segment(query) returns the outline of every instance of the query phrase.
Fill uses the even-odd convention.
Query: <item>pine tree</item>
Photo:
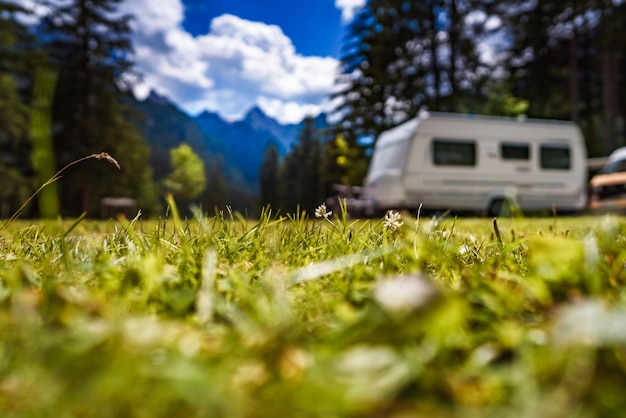
[[[507,38],[511,40],[511,45],[505,52],[508,56],[506,66],[513,94],[529,102],[528,116],[563,119],[570,118],[578,122],[583,130],[590,155],[605,155],[616,147],[626,136],[626,130],[618,131],[619,120],[626,117],[624,86],[625,60],[619,52],[626,47],[626,33],[622,23],[626,17],[626,5],[622,3],[591,1],[556,2],[545,0],[520,4],[513,1],[501,2],[497,8],[507,30]]]
[[[292,213],[298,208],[312,215],[317,206],[322,202],[326,196],[325,182],[326,178],[323,173],[324,163],[324,148],[320,131],[317,127],[313,118],[308,117],[303,120],[303,127],[299,134],[298,142],[286,155],[279,169],[278,176],[280,187],[280,193],[278,197],[279,207],[288,213]],[[270,154],[266,160],[275,158]],[[268,174],[272,171],[267,169]],[[266,187],[270,187],[268,182]],[[272,163],[267,165],[270,167]]]
[[[295,150],[301,163],[301,167],[298,178],[299,178],[301,192],[299,201],[301,208],[311,215],[315,209],[324,199],[322,188],[321,163],[322,155],[322,146],[318,131],[315,125],[315,119],[308,117],[303,120],[303,126],[299,136],[299,142]]]
[[[279,170],[279,193],[280,209],[285,213],[295,213],[300,206],[300,199],[302,192],[301,183],[299,180],[301,166],[301,162],[298,157],[298,154],[294,148],[288,153],[285,156]]]
[[[390,122],[387,118],[387,113],[385,108],[387,96],[385,89],[389,85],[386,68],[387,63],[393,59],[393,48],[386,48],[384,43],[379,41],[382,36],[378,34],[378,19],[376,11],[380,1],[370,0],[357,14],[347,28],[347,33],[343,42],[341,60],[341,73],[337,79],[337,84],[341,89],[332,96],[339,99],[341,104],[334,111],[342,117],[335,128],[344,135],[350,143],[356,143],[356,139],[362,135],[374,134],[383,130]]]
[[[261,204],[263,207],[268,206],[274,211],[277,211],[281,206],[279,184],[279,169],[280,163],[278,150],[274,144],[270,143],[264,153],[264,159],[260,169],[259,177],[260,195]]]
[[[486,76],[476,46],[481,34],[481,25],[468,23],[467,16],[481,3],[476,0],[435,0],[419,2],[409,2],[402,0],[369,0],[348,28],[348,33],[342,48],[342,70],[337,84],[343,88],[334,96],[341,100],[335,112],[341,117],[336,129],[341,132],[349,143],[354,144],[359,137],[371,135],[375,137],[381,132],[416,115],[424,105],[431,110],[461,111],[480,93],[480,81]]]
[[[28,127],[27,108],[19,94],[16,83],[16,76],[24,70],[24,55],[19,53],[18,46],[20,35],[25,31],[17,20],[15,14],[24,11],[22,7],[0,0],[0,144],[12,143],[15,147],[17,141],[27,133]],[[2,148],[5,152],[9,150]]]
[[[0,73],[0,141],[5,143],[11,141],[11,139],[22,136],[26,130],[26,108],[19,98],[14,79],[10,74]]]
[[[501,4],[504,19],[507,24],[512,43],[509,49],[508,67],[514,82],[514,93],[519,93],[521,97],[527,98],[530,104],[529,116],[538,117],[552,116],[557,118],[569,113],[562,102],[557,104],[553,101],[565,99],[563,94],[554,94],[558,85],[563,91],[567,91],[566,79],[563,75],[563,69],[566,65],[565,52],[562,48],[561,40],[552,34],[553,24],[559,14],[559,5],[554,1],[539,0],[533,4],[527,3],[514,8]]]
[[[25,99],[18,89],[17,80],[23,78],[27,67],[27,60],[28,56],[24,51],[27,39],[25,29],[16,18],[16,13],[22,13],[27,12],[23,7],[0,0],[0,184],[0,216],[4,217],[9,216],[21,205],[34,189],[34,183],[30,177],[32,173],[32,167],[30,163],[30,145],[28,139],[28,108],[24,101]]]
[[[223,163],[223,157],[219,155],[212,160],[210,170],[208,174],[208,178],[207,187],[205,193],[206,196],[204,200],[207,205],[207,212],[223,210],[228,205],[228,185],[226,180],[222,171]]]
[[[126,86],[124,82],[132,68],[129,16],[118,16],[117,9],[121,0],[73,0],[62,4],[54,3],[50,14],[43,19],[42,30],[48,52],[59,69],[59,77],[53,112],[53,121],[58,128],[54,138],[57,157],[61,166],[89,154],[106,151],[119,161],[122,168],[122,172],[114,172],[110,167],[92,162],[74,167],[62,180],[64,211],[75,215],[84,211],[90,212],[97,208],[99,198],[108,195],[121,195],[144,199],[143,192],[151,188],[145,188],[143,182],[150,181],[150,175],[147,171],[148,147],[131,124],[123,103]]]

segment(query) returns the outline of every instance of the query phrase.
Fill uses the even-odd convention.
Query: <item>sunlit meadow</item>
[[[167,217],[151,220],[37,222],[15,221],[0,233],[0,416],[5,417],[466,417],[619,417],[626,408],[626,399],[622,394],[626,379],[625,223],[618,217],[474,219],[426,218],[414,213],[389,213],[382,219],[351,221],[321,207],[312,215],[278,216],[267,211],[254,221],[228,211],[209,217],[198,212],[192,220],[181,219],[173,209]]]

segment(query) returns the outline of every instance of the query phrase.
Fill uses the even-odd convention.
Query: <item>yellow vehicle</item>
[[[622,211],[626,211],[626,147],[615,150],[609,157],[606,164],[598,173],[591,178],[589,190],[590,190],[589,208],[593,211],[599,212]]]

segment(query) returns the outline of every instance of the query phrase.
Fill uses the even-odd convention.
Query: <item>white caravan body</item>
[[[496,215],[505,199],[514,199],[522,210],[555,209],[561,211],[578,211],[586,208],[587,196],[586,148],[579,128],[574,122],[467,115],[447,113],[422,112],[419,116],[382,133],[377,139],[371,163],[364,184],[362,197],[371,211],[406,208],[415,209],[421,206],[425,209],[442,210],[473,211]]]

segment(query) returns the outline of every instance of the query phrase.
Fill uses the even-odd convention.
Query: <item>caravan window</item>
[[[570,148],[567,144],[556,144],[552,145],[540,145],[540,164],[541,168],[545,169],[568,170],[571,168]]]
[[[501,158],[507,160],[530,160],[530,147],[528,144],[518,143],[501,143],[500,150]]]
[[[469,140],[433,139],[433,161],[435,165],[476,166],[476,146],[475,141]]]

